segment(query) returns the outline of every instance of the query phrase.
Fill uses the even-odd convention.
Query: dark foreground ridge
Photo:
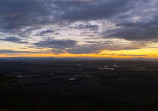
[[[53,60],[47,59],[43,60],[37,59],[39,60],[1,60],[0,63],[0,111],[158,111],[158,62],[154,61],[125,61],[103,60],[76,60],[78,61]]]

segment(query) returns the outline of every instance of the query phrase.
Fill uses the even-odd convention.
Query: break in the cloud
[[[98,31],[99,28],[98,25],[86,24],[79,24],[79,25],[71,27],[68,28],[71,28],[81,30],[85,30],[96,31],[94,32]]]
[[[3,49],[8,49],[6,48],[12,44],[10,43],[15,43],[18,45],[25,45],[25,47],[35,49],[41,48],[45,49],[49,48],[52,52],[57,53],[62,53],[85,54],[96,54],[103,50],[107,50],[111,51],[118,50],[134,50],[142,48],[146,48],[149,41],[157,41],[158,37],[158,15],[157,17],[158,9],[158,0],[0,0],[0,41],[3,45]],[[91,39],[91,43],[86,41]],[[6,41],[9,42],[6,46]],[[111,39],[112,43],[108,40]],[[7,53],[7,51],[2,51]]]
[[[99,53],[104,50],[116,51],[121,50],[130,50],[139,49],[146,46],[147,45],[143,42],[134,42],[126,44],[121,44],[118,42],[107,41],[105,42],[96,42],[95,44],[95,42],[92,44],[88,44],[79,46],[77,45],[74,47],[67,50],[69,53],[78,54],[85,54],[90,53],[88,54],[95,53],[95,54]]]
[[[138,57],[144,57],[148,55],[137,55],[125,54],[108,54],[104,53],[106,54],[102,54],[100,55],[104,55],[117,56],[125,56]]]

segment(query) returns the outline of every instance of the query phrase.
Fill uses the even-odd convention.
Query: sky
[[[158,0],[0,0],[0,57],[90,57],[125,58],[158,58]]]

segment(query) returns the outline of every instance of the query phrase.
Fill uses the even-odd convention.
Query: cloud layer
[[[107,50],[111,51],[116,50],[132,50],[147,47],[148,42],[156,42],[158,38],[158,1],[156,0],[0,0],[0,43],[5,41],[20,44],[24,44],[34,49],[39,48],[49,48],[52,52],[57,53],[66,53],[81,54],[98,53],[103,50]],[[7,52],[13,52],[6,49],[7,50],[1,50],[1,53]],[[124,40],[120,43],[118,42]],[[114,40],[117,39],[118,41]]]

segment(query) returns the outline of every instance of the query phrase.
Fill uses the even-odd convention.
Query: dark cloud
[[[20,51],[8,50],[0,50],[0,54],[11,54],[16,53],[14,54],[21,53],[44,53],[42,52],[38,52],[26,51]]]
[[[118,38],[122,38],[128,40],[140,40],[142,41],[158,39],[158,17],[156,17],[152,20],[146,21],[145,22],[141,21],[137,22],[134,23],[129,21],[130,22],[126,22],[117,24],[117,26],[120,28],[109,30],[108,30],[102,33],[102,36],[105,37],[112,38],[110,37]]]
[[[46,1],[40,0],[1,0],[0,3],[0,24],[1,22],[0,28],[4,30],[10,30],[15,28],[19,28],[23,26],[31,26],[37,24],[42,24],[48,20],[50,19],[46,17],[50,15],[50,14],[48,10],[47,4],[47,0]]]
[[[54,33],[56,31],[50,30],[46,30],[41,32],[35,35],[39,36],[43,36],[47,34]]]
[[[38,47],[52,48],[63,49],[73,47],[77,44],[77,42],[73,40],[60,40],[48,39],[43,41],[33,44]]]
[[[131,4],[136,0],[98,0],[96,1],[97,0],[90,2],[75,2],[71,1],[71,2],[62,3],[58,4],[59,6],[65,8],[64,13],[63,12],[60,16],[61,19],[69,20],[69,21],[86,20],[91,20],[102,19],[106,19],[113,16],[114,15],[128,11],[133,5]]]
[[[51,23],[56,23],[53,21],[60,22],[60,24],[62,20],[74,21],[81,20],[92,20],[99,19],[108,18],[116,14],[122,13],[123,12],[129,10],[131,5],[131,1],[136,1],[134,0],[107,0],[97,0],[87,2],[78,0],[79,1],[68,1],[62,0],[58,1],[52,0],[1,0],[0,3],[0,20],[1,26],[0,24],[1,29],[9,29],[18,28],[23,26],[27,26],[40,25]]]
[[[135,8],[133,8],[129,11],[124,14],[121,14],[117,17],[110,20],[115,23],[117,27],[118,28],[109,29],[103,32],[101,35],[106,38],[122,38],[127,40],[136,41],[152,41],[156,39],[158,39],[158,15],[157,17],[158,10],[157,5],[158,7],[158,1],[156,0],[138,0],[135,4]]]
[[[6,37],[8,38],[0,39],[0,40],[5,41],[16,43],[29,43],[24,41],[23,42],[20,38],[14,37]]]

